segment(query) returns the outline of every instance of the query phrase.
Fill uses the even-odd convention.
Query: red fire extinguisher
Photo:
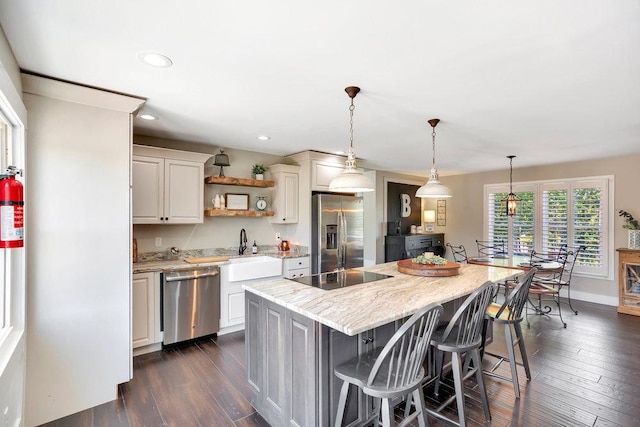
[[[23,184],[14,177],[21,172],[14,166],[9,166],[4,174],[0,175],[0,248],[16,248],[23,247],[24,233],[24,205]]]

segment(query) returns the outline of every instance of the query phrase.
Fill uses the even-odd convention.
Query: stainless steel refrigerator
[[[363,266],[363,246],[364,220],[363,201],[361,197],[326,194],[317,194],[312,196],[312,230],[311,253],[311,270],[313,274],[333,271],[342,268],[346,269]]]

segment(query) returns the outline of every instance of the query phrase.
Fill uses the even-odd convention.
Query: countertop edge
[[[453,280],[440,277],[424,277],[408,275],[397,271],[396,262],[359,268],[389,275],[394,277],[380,281],[329,291],[325,291],[285,279],[278,279],[252,284],[243,285],[244,290],[348,335],[352,336],[397,320],[410,316],[428,304],[434,302],[442,304],[467,295],[487,281],[502,281],[523,273],[522,270],[472,265],[466,265],[461,270],[460,276]],[[458,289],[450,283],[466,283]],[[395,297],[397,304],[388,304]],[[356,313],[366,313],[368,316],[360,316]]]
[[[132,263],[132,273],[158,272],[182,270],[187,270],[195,268],[199,268],[229,264],[229,261],[206,262],[193,264],[186,262],[183,257],[182,259],[170,260],[144,261],[135,263]],[[261,253],[257,254],[253,254],[240,256],[229,256],[229,258],[241,258],[257,256],[268,256],[281,259],[309,257],[309,254],[288,255],[284,255],[268,253]]]

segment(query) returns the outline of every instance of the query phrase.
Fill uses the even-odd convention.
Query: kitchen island
[[[254,393],[253,406],[273,426],[322,426],[333,425],[341,383],[333,374],[334,367],[361,353],[385,344],[405,318],[431,303],[445,304],[445,316],[453,313],[457,301],[465,297],[487,281],[500,282],[522,273],[521,270],[462,264],[459,275],[448,277],[422,277],[398,273],[396,262],[361,268],[366,271],[393,276],[386,279],[327,291],[285,279],[263,282],[245,286],[245,353],[248,384]],[[367,419],[373,414],[373,401],[352,387],[345,416],[345,425],[351,425]]]

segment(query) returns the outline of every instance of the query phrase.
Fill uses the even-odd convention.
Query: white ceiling
[[[282,155],[310,149],[331,152],[348,148],[349,99],[343,89],[352,84],[363,89],[355,99],[354,142],[357,156],[375,168],[425,174],[431,165],[431,129],[426,120],[436,117],[442,119],[436,130],[437,166],[442,175],[474,171],[508,169],[507,155],[516,154],[515,167],[640,153],[640,1],[632,0],[429,1],[337,0],[314,1],[292,0],[93,1],[75,0],[0,0],[0,21],[22,70],[147,98],[143,111],[158,115],[159,121],[134,120],[134,133]],[[175,65],[166,69],[153,68],[137,60],[138,53],[153,50],[169,56]],[[262,134],[272,137],[266,143],[255,138]]]

